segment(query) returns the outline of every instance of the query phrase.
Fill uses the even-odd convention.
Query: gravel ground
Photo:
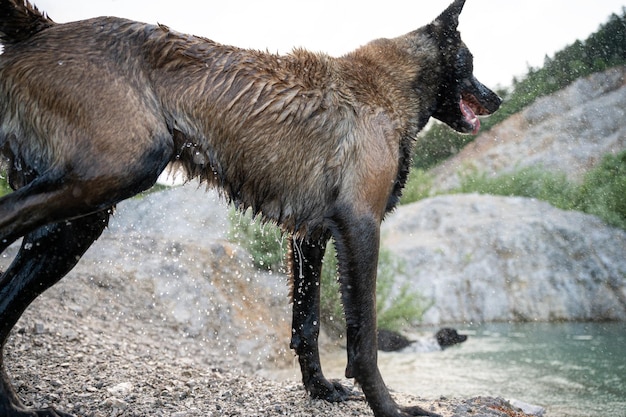
[[[277,382],[257,376],[239,362],[238,356],[226,355],[221,347],[211,340],[189,337],[157,306],[130,314],[137,306],[144,306],[153,296],[145,286],[104,285],[87,274],[73,274],[35,301],[14,329],[6,346],[5,362],[20,396],[28,406],[37,407],[53,406],[80,416],[104,417],[123,416],[173,416],[178,417],[207,416],[372,416],[371,412],[364,401],[353,401],[341,404],[310,400],[299,382]],[[422,399],[395,393],[397,400],[404,404],[417,404],[446,416],[524,416],[499,399],[484,398],[462,399]],[[88,304],[79,305],[76,301],[90,299]]]
[[[204,215],[188,216],[178,208],[181,200],[187,201],[197,194],[194,187],[181,187],[166,193],[158,193],[139,200],[135,199],[120,209],[111,226],[68,276],[37,299],[28,309],[13,330],[5,347],[5,365],[21,399],[28,406],[38,408],[51,406],[83,417],[154,416],[190,417],[199,416],[373,416],[364,400],[336,404],[310,400],[299,381],[281,381],[265,378],[274,369],[291,369],[298,364],[288,347],[290,314],[285,277],[258,273],[251,269],[247,254],[223,239],[224,213],[198,208],[202,202],[185,204]],[[500,399],[486,398],[458,399],[423,399],[393,392],[399,404],[416,404],[447,417],[525,416]],[[16,250],[14,246],[0,256],[0,270],[5,268]]]

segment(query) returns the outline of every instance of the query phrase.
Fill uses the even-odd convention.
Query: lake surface
[[[477,326],[455,326],[460,332],[470,335],[467,342],[440,352],[416,353],[379,353],[380,369],[389,387],[395,390],[415,394],[428,400],[441,397],[469,397],[481,395],[499,396],[545,407],[547,411],[546,417],[626,417],[626,323],[592,323],[534,324],[489,324]],[[345,351],[323,356],[322,361],[327,377],[342,377],[345,366]]]

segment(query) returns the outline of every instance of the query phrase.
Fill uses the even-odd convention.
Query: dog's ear
[[[456,32],[459,22],[459,16],[462,10],[466,0],[456,0],[451,4],[449,5],[447,9],[440,14],[438,18],[434,20],[432,24],[443,37],[446,37],[455,32]]]

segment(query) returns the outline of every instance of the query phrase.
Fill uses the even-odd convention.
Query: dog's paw
[[[62,412],[53,408],[48,408],[44,409],[36,410],[34,412],[37,417],[75,417],[74,415]]]
[[[355,400],[360,401],[364,401],[365,397],[359,392],[351,388],[344,385],[339,381],[335,380],[330,381],[334,388],[334,392],[339,396],[339,399],[332,402],[353,401]]]
[[[339,381],[335,380],[329,381],[325,379],[315,381],[317,382],[308,390],[312,398],[324,400],[330,402],[339,402],[359,400],[363,401],[365,398],[360,392],[356,391],[351,388],[344,385]]]
[[[408,407],[402,407],[401,410],[401,417],[418,416],[438,417],[442,417],[441,415],[436,413],[430,412],[418,406],[412,406]]]

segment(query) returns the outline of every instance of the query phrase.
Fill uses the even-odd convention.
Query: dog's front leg
[[[399,407],[391,397],[385,385],[377,366],[376,307],[376,280],[379,245],[379,221],[372,216],[359,215],[348,208],[340,211],[334,218],[335,223],[332,232],[336,241],[342,297],[345,312],[347,329],[347,351],[348,361],[346,369],[346,377],[355,379],[362,389],[368,402],[376,417],[438,416],[419,407]]]
[[[336,381],[329,381],[324,377],[321,367],[318,345],[318,339],[320,327],[320,278],[323,258],[327,242],[329,236],[325,236],[316,242],[291,238],[290,241],[289,254],[290,270],[292,282],[292,293],[293,309],[291,346],[298,356],[305,388],[313,398],[317,398],[332,402],[337,402],[355,398],[355,394]]]

